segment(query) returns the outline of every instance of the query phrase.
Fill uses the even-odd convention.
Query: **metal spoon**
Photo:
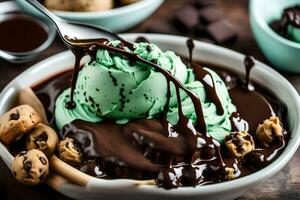
[[[53,22],[61,38],[65,44],[69,46],[73,46],[72,42],[68,39],[92,40],[93,39],[102,38],[106,38],[112,40],[122,40],[122,38],[118,36],[118,35],[107,30],[103,28],[97,27],[90,25],[79,23],[77,23],[65,20],[58,17],[51,12],[40,3],[36,0],[26,0],[27,2],[37,9],[48,18]]]

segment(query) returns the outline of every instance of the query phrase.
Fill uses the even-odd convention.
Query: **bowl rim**
[[[75,19],[82,18],[106,18],[123,15],[128,13],[132,13],[147,7],[153,4],[160,4],[165,0],[140,0],[140,1],[127,5],[120,7],[102,11],[81,12],[64,11],[60,10],[52,10],[54,14],[55,14],[61,17],[71,18]]]
[[[261,0],[251,0],[249,3],[250,12],[253,17],[253,18],[259,26],[259,27],[276,40],[288,46],[290,46],[297,49],[300,49],[300,43],[295,42],[287,39],[281,36],[271,29],[271,28],[266,21],[261,18],[257,13],[258,13],[256,10],[258,3],[256,2],[261,2]]]
[[[153,193],[167,196],[180,195],[188,196],[200,194],[208,194],[227,191],[234,189],[246,187],[260,182],[263,178],[267,178],[276,173],[284,167],[292,157],[298,148],[300,141],[300,134],[294,134],[300,131],[300,124],[297,123],[292,132],[294,133],[284,150],[279,157],[266,167],[250,175],[230,181],[208,185],[201,186],[196,188],[190,187],[184,187],[172,190],[167,190],[147,185],[136,187],[136,190],[144,193],[145,194],[151,194]],[[276,71],[268,66],[256,60],[256,63],[260,65],[259,70],[262,70],[274,76],[287,87],[291,94],[290,98],[293,98],[297,105],[292,111],[296,113],[300,113],[300,100],[298,93],[291,83]],[[9,91],[13,86],[21,77],[37,69],[40,65],[44,65],[48,62],[54,62],[54,60],[66,60],[70,56],[70,52],[62,52],[46,59],[36,64],[29,68],[10,82],[0,94],[0,99],[3,98],[3,94],[8,95]],[[121,35],[130,41],[138,36],[144,36],[149,38],[154,41],[160,41],[166,43],[181,44],[185,44],[187,37],[168,35],[135,33],[137,34],[127,34]],[[214,45],[198,41],[195,42],[196,50],[200,45],[204,48],[208,48],[212,51],[215,50],[221,53],[230,55],[234,59],[242,59],[244,55],[235,51]],[[96,187],[99,182],[95,177],[87,186],[87,188],[92,187],[92,188]],[[300,120],[300,114],[296,115]],[[63,69],[59,68],[57,72]],[[64,67],[65,70],[68,67]]]

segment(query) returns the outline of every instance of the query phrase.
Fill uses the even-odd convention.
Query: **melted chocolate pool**
[[[284,137],[267,148],[256,144],[256,150],[241,161],[233,157],[226,155],[224,147],[207,133],[200,102],[196,96],[188,90],[174,77],[167,71],[156,64],[142,59],[135,54],[124,51],[124,45],[133,50],[134,45],[124,41],[117,47],[110,46],[107,40],[99,40],[91,45],[73,49],[78,58],[73,76],[77,74],[80,68],[78,60],[85,54],[91,55],[94,60],[97,49],[105,49],[111,52],[120,54],[126,57],[132,62],[140,62],[148,65],[160,72],[166,77],[168,84],[173,83],[176,89],[179,118],[178,124],[172,125],[166,121],[165,112],[156,119],[143,119],[132,121],[124,125],[118,125],[111,121],[106,121],[99,123],[93,123],[76,120],[65,126],[61,132],[61,137],[70,137],[75,139],[84,153],[84,162],[79,169],[93,176],[104,178],[128,178],[141,180],[150,179],[156,179],[158,186],[168,189],[183,186],[194,186],[225,181],[225,169],[229,167],[234,169],[234,174],[238,177],[244,176],[261,168],[273,161],[281,152],[285,144]],[[231,116],[232,128],[239,131],[248,131],[253,135],[259,123],[273,115],[285,116],[284,106],[268,93],[256,86],[249,91],[249,73],[255,62],[251,57],[245,57],[245,65],[247,69],[247,83],[231,72],[211,66],[223,79],[229,90],[229,93],[238,111]],[[54,107],[57,96],[68,87],[76,85],[76,77],[71,84],[72,71],[67,72],[57,75],[45,81],[34,88],[35,92],[42,102],[46,110],[49,121],[54,127]],[[211,102],[215,103],[219,115],[224,112],[215,90],[215,86],[207,83],[207,77],[213,79],[202,66],[206,64],[195,63],[192,61],[193,41],[189,39],[188,44],[190,55],[188,66],[193,69],[196,77],[204,86]],[[190,120],[183,115],[181,105],[179,89],[184,90],[192,100],[198,119],[194,126]],[[70,101],[66,106],[72,109],[73,105],[71,92]],[[71,41],[79,45],[81,41]],[[169,90],[167,96],[171,97]]]
[[[36,49],[46,41],[48,34],[44,27],[33,19],[27,17],[21,16],[17,16],[4,20],[0,21],[0,49],[11,52],[17,52],[17,53],[30,51]]]

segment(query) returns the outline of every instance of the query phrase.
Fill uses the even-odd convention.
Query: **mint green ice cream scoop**
[[[87,62],[79,74],[76,87],[74,98],[76,105],[76,109],[69,109],[65,108],[66,101],[69,101],[70,89],[65,90],[57,99],[56,103],[55,114],[56,123],[59,129],[76,119],[92,122],[100,122],[105,119],[115,120],[119,124],[127,123],[129,120],[145,118],[154,118],[162,112],[167,102],[167,80],[161,73],[157,72],[152,68],[139,63],[131,63],[126,59],[119,55],[110,53],[106,50],[98,50],[95,61]],[[219,76],[212,70],[206,69],[212,76],[215,84],[217,92],[224,110],[222,115],[217,115],[217,110],[215,105],[207,99],[205,89],[201,82],[195,80],[192,70],[187,68],[186,66],[176,54],[170,51],[163,52],[155,44],[141,43],[135,43],[136,50],[132,51],[148,61],[154,61],[160,66],[166,69],[189,89],[197,95],[201,101],[208,133],[221,142],[231,130],[230,115],[237,110],[232,103],[225,85]],[[172,124],[176,124],[178,119],[176,96],[174,87],[171,87],[171,96],[168,114],[168,119]],[[196,118],[192,102],[187,95],[182,92],[181,96],[182,100],[184,114],[195,122]],[[120,41],[113,41],[112,45],[117,46]]]

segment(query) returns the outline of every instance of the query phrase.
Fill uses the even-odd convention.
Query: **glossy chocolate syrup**
[[[44,27],[43,27],[38,23],[32,19],[25,17],[18,16],[4,20],[0,22],[0,49],[11,52],[17,52],[17,53],[30,51],[37,48],[45,42],[48,36],[48,35]]]
[[[271,23],[270,25],[276,32],[284,37],[289,38],[288,35],[288,26],[291,25],[297,28],[300,28],[300,5],[296,5],[285,9],[280,20],[276,20],[272,22]]]
[[[207,134],[201,106],[199,99],[187,89],[174,77],[170,73],[154,63],[149,62],[132,53],[123,51],[125,45],[134,48],[132,44],[124,43],[118,47],[109,46],[105,39],[101,41],[87,45],[78,40],[78,45],[85,44],[78,48],[95,59],[96,49],[104,49],[124,56],[133,62],[141,62],[156,69],[166,77],[168,85],[175,85],[178,106],[179,122],[175,126],[168,123],[165,116],[166,110],[158,119],[143,119],[129,122],[125,125],[118,125],[111,121],[102,122],[98,124],[76,120],[65,126],[61,132],[62,137],[72,137],[77,141],[85,156],[85,161],[79,169],[96,177],[111,178],[156,179],[157,185],[169,189],[184,186],[194,186],[225,181],[225,168],[230,167],[234,169],[237,177],[246,175],[264,166],[278,156],[284,145],[284,138],[267,148],[258,146],[260,148],[250,155],[242,162],[225,154],[226,152],[220,144]],[[253,135],[258,124],[271,116],[275,112],[283,110],[281,109],[273,110],[268,100],[255,90],[249,92],[243,81],[235,81],[239,78],[232,73],[222,70],[216,70],[230,89],[229,92],[238,110],[232,117],[233,129],[242,130],[252,130]],[[38,86],[35,90],[48,112],[48,116],[53,124],[53,115],[55,99],[69,84],[71,72],[67,72],[46,81]],[[193,101],[198,119],[198,123],[194,126],[190,120],[183,115],[179,89],[185,91]],[[198,80],[204,83],[203,77],[207,76],[207,71],[190,59],[190,66],[194,71]],[[213,84],[204,84],[210,99],[214,103],[218,101]],[[258,167],[256,159],[265,158]],[[230,82],[225,76],[231,76]],[[168,90],[167,96],[170,97],[170,90]],[[81,68],[77,65],[76,69]],[[253,109],[248,108],[252,105]],[[190,52],[192,56],[192,47]]]

